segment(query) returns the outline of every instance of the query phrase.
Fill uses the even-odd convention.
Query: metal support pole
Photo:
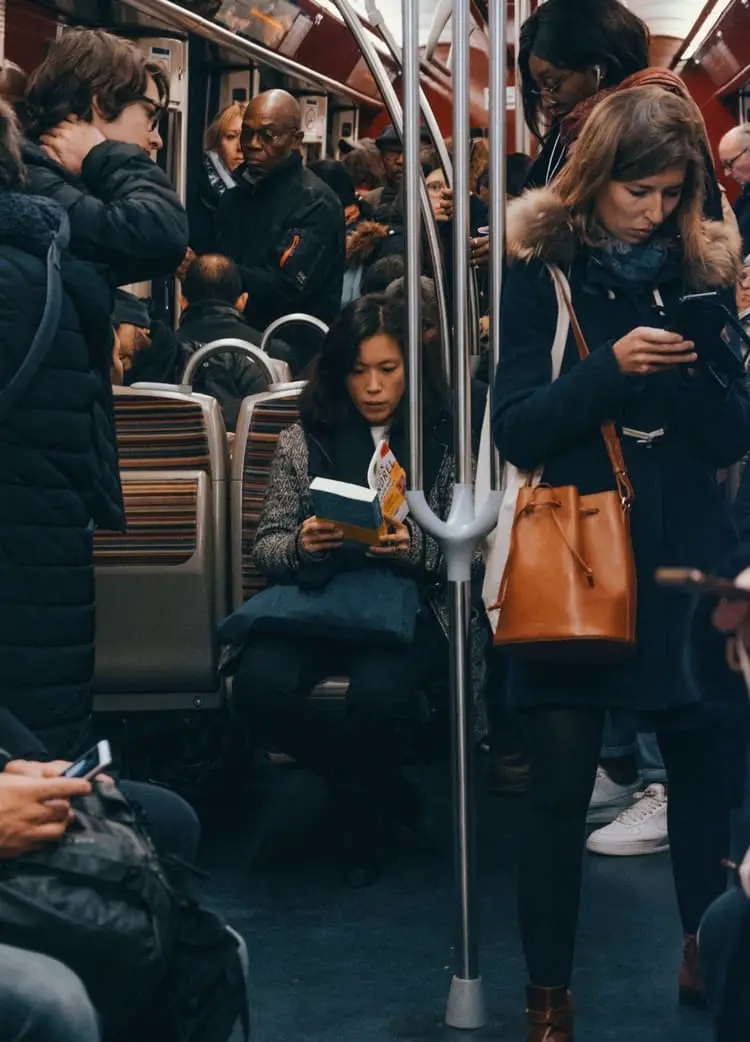
[[[453,166],[441,131],[427,96],[420,84],[419,97],[422,117],[435,147],[448,187],[453,187]],[[399,67],[403,68],[403,55],[377,5],[376,0],[365,0],[365,6],[370,24],[378,33],[388,48]],[[476,270],[472,268],[470,274],[470,318],[469,331],[471,356],[479,356],[479,293]],[[451,383],[452,377],[452,362],[449,345],[450,341],[446,339],[443,343],[443,354],[446,377]],[[437,243],[436,248],[430,243],[432,257],[435,249],[439,249],[439,234],[433,221],[428,221],[426,227],[428,238],[434,237]],[[442,284],[443,270],[441,266],[435,277],[438,301],[446,295]],[[447,326],[447,309],[445,321]]]
[[[492,410],[494,395],[494,376],[499,362],[500,352],[501,323],[500,319],[504,258],[506,200],[507,106],[506,90],[507,70],[507,8],[505,4],[490,3],[488,12],[489,60],[489,136],[490,170],[490,246],[489,279],[490,377],[490,406]],[[490,472],[492,489],[500,488],[500,464],[498,452],[493,446],[491,451]]]
[[[348,0],[332,0],[355,40],[381,95],[395,130],[403,142],[403,114],[401,105],[382,61],[372,44],[370,37]],[[420,176],[420,204],[435,281],[446,378],[450,378],[451,334],[448,318],[439,238],[426,187]]]
[[[530,5],[529,0],[516,0],[514,7],[514,49],[515,85],[515,152],[528,154],[530,149],[530,134],[525,122],[523,102],[518,65],[518,56],[520,44],[520,33],[522,25],[530,15]]]
[[[421,251],[420,188],[422,183],[420,155],[419,40],[419,0],[402,0],[403,42],[403,123],[404,169],[404,211],[406,234],[407,343],[410,392],[409,429],[410,467],[410,483],[412,488],[422,491],[423,486],[422,421],[422,384],[421,375],[422,353],[421,309]]]

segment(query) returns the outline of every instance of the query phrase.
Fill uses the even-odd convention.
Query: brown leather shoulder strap
[[[608,456],[614,472],[618,489],[624,503],[629,506],[632,502],[634,497],[634,491],[625,465],[620,438],[612,421],[607,421],[600,426]],[[557,268],[550,267],[550,274],[561,289],[563,298],[568,311],[580,358],[585,359],[590,353],[571,300],[568,282]]]

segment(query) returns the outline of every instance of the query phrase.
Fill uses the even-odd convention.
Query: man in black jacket
[[[53,198],[67,210],[71,226],[71,251],[80,258],[105,267],[114,286],[172,274],[181,263],[188,245],[188,223],[185,211],[167,176],[148,155],[163,146],[157,127],[168,106],[169,81],[162,65],[148,60],[131,43],[99,30],[70,30],[57,41],[30,79],[26,110],[28,138],[23,147],[28,192]]]
[[[303,166],[299,148],[301,140],[299,103],[286,91],[272,90],[255,97],[244,114],[241,141],[245,162],[235,176],[239,187],[223,196],[216,215],[220,250],[239,264],[245,290],[250,295],[245,315],[250,325],[262,330],[279,317],[294,312],[305,312],[330,323],[339,311],[345,260],[345,230],[343,208],[333,191]],[[283,334],[297,352],[297,369],[302,369],[317,351],[318,339],[302,326]]]

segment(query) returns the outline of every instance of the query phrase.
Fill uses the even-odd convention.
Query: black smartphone
[[[739,343],[733,344],[732,331],[740,325],[723,302],[717,291],[684,295],[679,298],[678,304],[668,315],[670,329],[694,343],[699,362],[707,367],[714,377],[726,387],[745,373]]]
[[[682,592],[718,596],[726,600],[737,601],[750,601],[750,590],[737,587],[732,580],[711,575],[696,569],[684,568],[661,568],[656,571],[656,580],[659,585]]]

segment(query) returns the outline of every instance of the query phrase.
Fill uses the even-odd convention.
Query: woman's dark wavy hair
[[[34,139],[72,115],[86,122],[92,121],[94,96],[106,121],[114,121],[128,105],[146,93],[149,76],[155,81],[161,106],[167,106],[169,98],[169,79],[164,65],[147,59],[132,43],[101,30],[71,29],[53,44],[44,60],[30,77],[25,108],[26,132]]]
[[[544,136],[541,118],[541,100],[530,72],[529,63],[532,54],[557,68],[581,72],[595,65],[602,66],[603,76],[600,87],[615,87],[631,75],[648,67],[650,35],[646,24],[617,0],[546,0],[521,26],[518,56],[525,120],[530,130],[540,141]]]
[[[346,422],[356,411],[345,382],[356,365],[361,342],[378,334],[390,335],[401,347],[408,378],[408,358],[404,349],[406,324],[404,300],[401,296],[372,295],[360,298],[346,306],[334,321],[323,343],[321,352],[313,366],[310,379],[300,398],[300,414],[303,425],[310,430],[321,429],[330,430]],[[441,361],[439,343],[426,335],[422,355],[424,419],[427,426],[436,423],[447,408],[449,399]],[[394,423],[400,425],[405,422],[408,400],[406,394],[395,412]]]
[[[5,99],[0,99],[0,190],[21,189],[25,181],[25,170],[21,155],[21,137],[15,112],[9,103]]]

